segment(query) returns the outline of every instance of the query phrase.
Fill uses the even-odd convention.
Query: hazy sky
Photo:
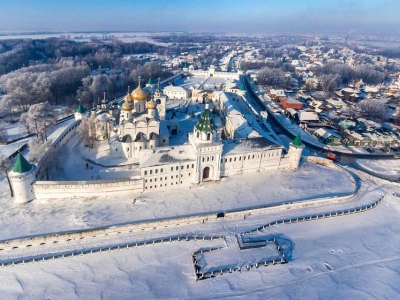
[[[360,34],[373,34],[400,35],[400,0],[151,0],[144,1],[140,0],[0,0],[0,31],[29,30],[80,31],[102,30],[129,31],[196,31],[265,33],[269,34],[286,32],[301,33],[345,33],[355,29]]]

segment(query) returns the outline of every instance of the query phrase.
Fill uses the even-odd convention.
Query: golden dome
[[[133,109],[133,105],[132,107],[131,103],[127,102],[124,102],[122,106],[122,110],[127,111],[129,111]]]
[[[132,90],[131,96],[134,100],[135,101],[145,101],[148,97],[148,95],[146,91],[145,91],[141,88],[141,84],[140,82],[141,78],[139,76],[139,83],[137,88],[133,91]]]
[[[130,93],[129,93],[124,97],[124,101],[130,103],[134,101],[134,100]]]
[[[157,103],[152,99],[146,103],[146,107],[149,109],[155,109],[157,107]]]

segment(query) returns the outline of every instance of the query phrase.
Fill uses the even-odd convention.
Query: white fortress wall
[[[68,198],[75,197],[82,198],[94,196],[101,196],[108,193],[129,192],[134,192],[141,193],[144,189],[144,183],[143,179],[136,179],[131,178],[127,179],[104,180],[82,181],[38,181],[32,185],[37,199],[62,198]]]

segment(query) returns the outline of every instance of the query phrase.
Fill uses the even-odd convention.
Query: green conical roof
[[[302,142],[301,140],[300,133],[298,133],[298,134],[294,140],[292,141],[292,145],[299,147],[302,146]]]
[[[196,129],[197,130],[201,132],[210,132],[213,130],[214,126],[212,118],[209,110],[208,105],[206,105],[206,107],[200,119],[196,125],[195,127]]]
[[[245,86],[244,79],[241,84],[240,89],[242,91],[246,91],[246,87]]]
[[[183,68],[188,68],[188,65],[186,61],[183,66]]]
[[[148,82],[146,83],[152,85],[153,83],[152,77],[150,75]]]
[[[243,71],[244,69],[242,65],[240,65],[239,68],[240,71]]]
[[[32,165],[24,158],[20,152],[19,152],[17,156],[13,170],[13,172],[19,173],[23,173],[31,170],[32,169]]]
[[[77,109],[77,112],[83,114],[85,111],[84,107],[80,104],[82,103],[79,103],[79,105]]]

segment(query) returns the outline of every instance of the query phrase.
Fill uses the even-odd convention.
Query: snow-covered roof
[[[171,147],[166,147],[151,149],[144,149],[140,151],[139,166],[141,168],[154,166],[163,165],[188,161],[196,161],[196,156],[193,149],[192,145],[181,145],[183,146]]]
[[[318,121],[319,119],[318,113],[314,112],[303,111],[299,111],[298,114],[299,120],[302,121]]]
[[[328,137],[333,136],[337,138],[341,138],[341,136],[335,132],[331,130],[322,128],[319,128],[319,129],[315,131],[315,133],[324,138],[330,138]]]
[[[276,148],[275,149],[283,148],[282,147],[263,137],[255,137],[257,138],[252,138],[237,140],[226,140],[222,141],[223,145],[223,155],[232,154],[238,154],[248,152],[252,152],[270,149]]]

